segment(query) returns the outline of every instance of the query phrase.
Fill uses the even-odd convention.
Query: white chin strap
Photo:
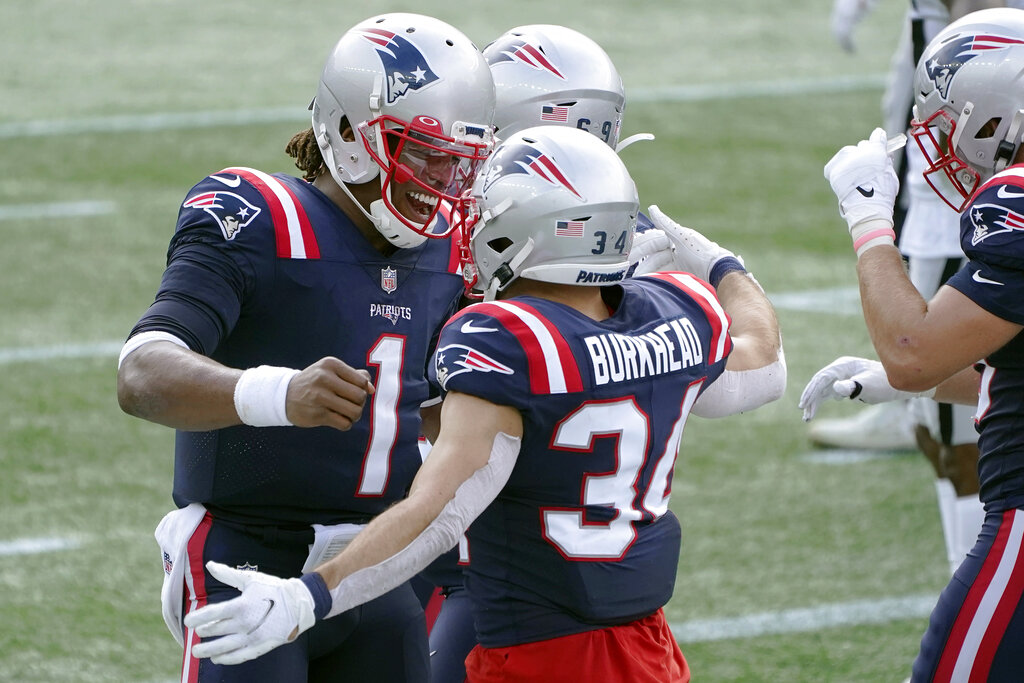
[[[619,141],[615,148],[615,152],[619,153],[629,146],[640,141],[651,141],[655,140],[655,135],[648,133],[637,133]]]
[[[382,198],[372,202],[370,206],[370,212],[363,211],[378,230],[390,244],[400,248],[411,248],[419,246],[427,239],[426,235],[415,232],[402,223],[386,206]],[[437,220],[437,214],[426,227],[427,231],[432,230]],[[390,186],[388,190],[390,200]]]

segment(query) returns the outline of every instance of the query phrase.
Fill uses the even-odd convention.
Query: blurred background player
[[[977,459],[978,447],[972,407],[940,403],[924,398],[866,407],[853,417],[817,420],[807,431],[812,444],[829,447],[883,449],[920,448],[936,472],[935,486],[947,556],[952,573],[974,543],[985,514],[978,497]],[[898,246],[907,262],[910,279],[926,300],[963,265],[964,257],[959,241],[959,217],[929,186],[924,177],[926,162],[919,147],[911,143],[893,156],[901,186],[893,216]],[[988,0],[911,0],[905,16],[899,42],[893,56],[882,103],[884,127],[889,137],[908,133],[913,105],[913,80],[916,65],[929,41],[952,20],[970,12],[1005,4]],[[852,52],[854,27],[876,4],[875,0],[836,0],[832,13],[833,32],[840,44]]]
[[[926,302],[908,277],[894,243],[892,212],[898,181],[886,148],[886,132],[877,128],[869,140],[841,149],[824,168],[854,242],[866,325],[881,363],[848,356],[837,360],[816,374],[804,391],[800,405],[812,412],[826,398],[852,396],[874,404],[919,393],[976,407],[980,451],[978,470],[985,520],[976,541],[938,600],[913,667],[913,681],[1016,681],[1024,668],[1024,604],[1024,572],[1020,571],[1024,534],[1024,453],[1022,359],[1024,245],[1016,216],[1024,211],[1024,155],[1021,144],[1024,127],[1024,10],[1001,8],[970,13],[941,30],[925,49],[914,75],[915,108],[910,134],[926,158],[925,177],[935,192],[961,214],[961,245],[969,261]]]
[[[189,191],[181,207],[160,290],[121,351],[117,396],[125,412],[177,429],[173,499],[177,508],[157,528],[166,574],[163,595],[165,621],[185,649],[182,681],[310,680],[427,681],[429,672],[422,607],[405,584],[249,665],[225,669],[194,657],[198,636],[181,626],[182,614],[239,594],[203,569],[207,561],[296,577],[342,547],[375,515],[404,497],[419,465],[420,407],[431,397],[425,367],[440,327],[456,308],[463,289],[457,244],[436,227],[441,204],[461,196],[492,147],[493,82],[480,52],[461,32],[438,20],[414,14],[383,14],[359,23],[342,36],[325,63],[312,109],[312,128],[293,137],[287,148],[305,179],[234,166],[208,176]]]
[[[485,300],[464,309],[443,328],[432,375],[445,391],[440,434],[405,500],[378,517],[347,549],[310,575],[288,581],[214,565],[212,571],[244,588],[241,598],[189,614],[188,621],[204,635],[224,637],[203,642],[201,654],[230,663],[286,641],[295,631],[388,588],[455,543],[467,525],[470,555],[466,583],[481,642],[466,661],[468,681],[534,681],[605,680],[660,683],[689,680],[689,670],[661,610],[674,588],[681,530],[668,505],[674,465],[687,415],[754,407],[780,397],[786,385],[777,322],[765,295],[732,254],[690,230],[675,225],[681,260],[693,273],[660,273],[629,279],[629,249],[639,207],[634,183],[613,150],[582,131],[549,126],[527,129],[504,140],[483,168],[472,193],[481,219],[473,229],[470,247]],[[527,158],[539,162],[545,170],[519,163]]]

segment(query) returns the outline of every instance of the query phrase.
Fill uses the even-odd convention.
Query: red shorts
[[[504,648],[487,648],[477,645],[466,659],[467,680],[471,683],[528,683],[559,683],[581,681],[600,681],[604,683],[688,683],[690,676],[688,665],[660,609],[652,615],[627,624]]]

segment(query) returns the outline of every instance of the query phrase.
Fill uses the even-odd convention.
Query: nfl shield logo
[[[381,286],[384,291],[389,294],[394,292],[397,288],[397,272],[394,268],[389,267],[381,269]]]

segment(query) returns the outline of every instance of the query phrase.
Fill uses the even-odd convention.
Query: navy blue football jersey
[[[969,262],[947,282],[990,313],[1017,324],[1024,324],[1024,167],[1016,166],[996,175],[977,192],[961,217],[961,244]],[[1019,335],[982,362],[982,377],[978,411],[980,498],[991,511],[1024,505],[1024,335]]]
[[[240,426],[206,432],[177,432],[173,499],[180,506],[197,501],[257,521],[324,523],[368,519],[404,496],[421,461],[417,443],[420,427],[419,406],[432,395],[425,370],[442,323],[455,311],[463,285],[455,240],[427,240],[422,246],[381,255],[332,201],[308,182],[283,174],[272,175],[246,168],[228,168],[205,178],[186,194],[169,248],[167,265],[156,299],[132,332],[163,330],[178,336],[194,350],[236,369],[264,364],[301,369],[326,356],[335,356],[352,366],[369,370],[375,389],[359,421],[350,429]]]
[[[629,280],[604,292],[622,294],[611,317],[599,322],[561,304],[532,296],[475,304],[462,310],[443,328],[430,377],[446,391],[459,391],[520,410],[525,431],[516,466],[505,488],[469,529],[466,585],[472,599],[478,636],[483,646],[498,647],[530,642],[627,622],[652,613],[667,602],[673,591],[680,544],[680,525],[668,508],[672,474],[685,419],[700,392],[720,375],[731,348],[729,320],[709,285],[686,273],[658,273]]]

